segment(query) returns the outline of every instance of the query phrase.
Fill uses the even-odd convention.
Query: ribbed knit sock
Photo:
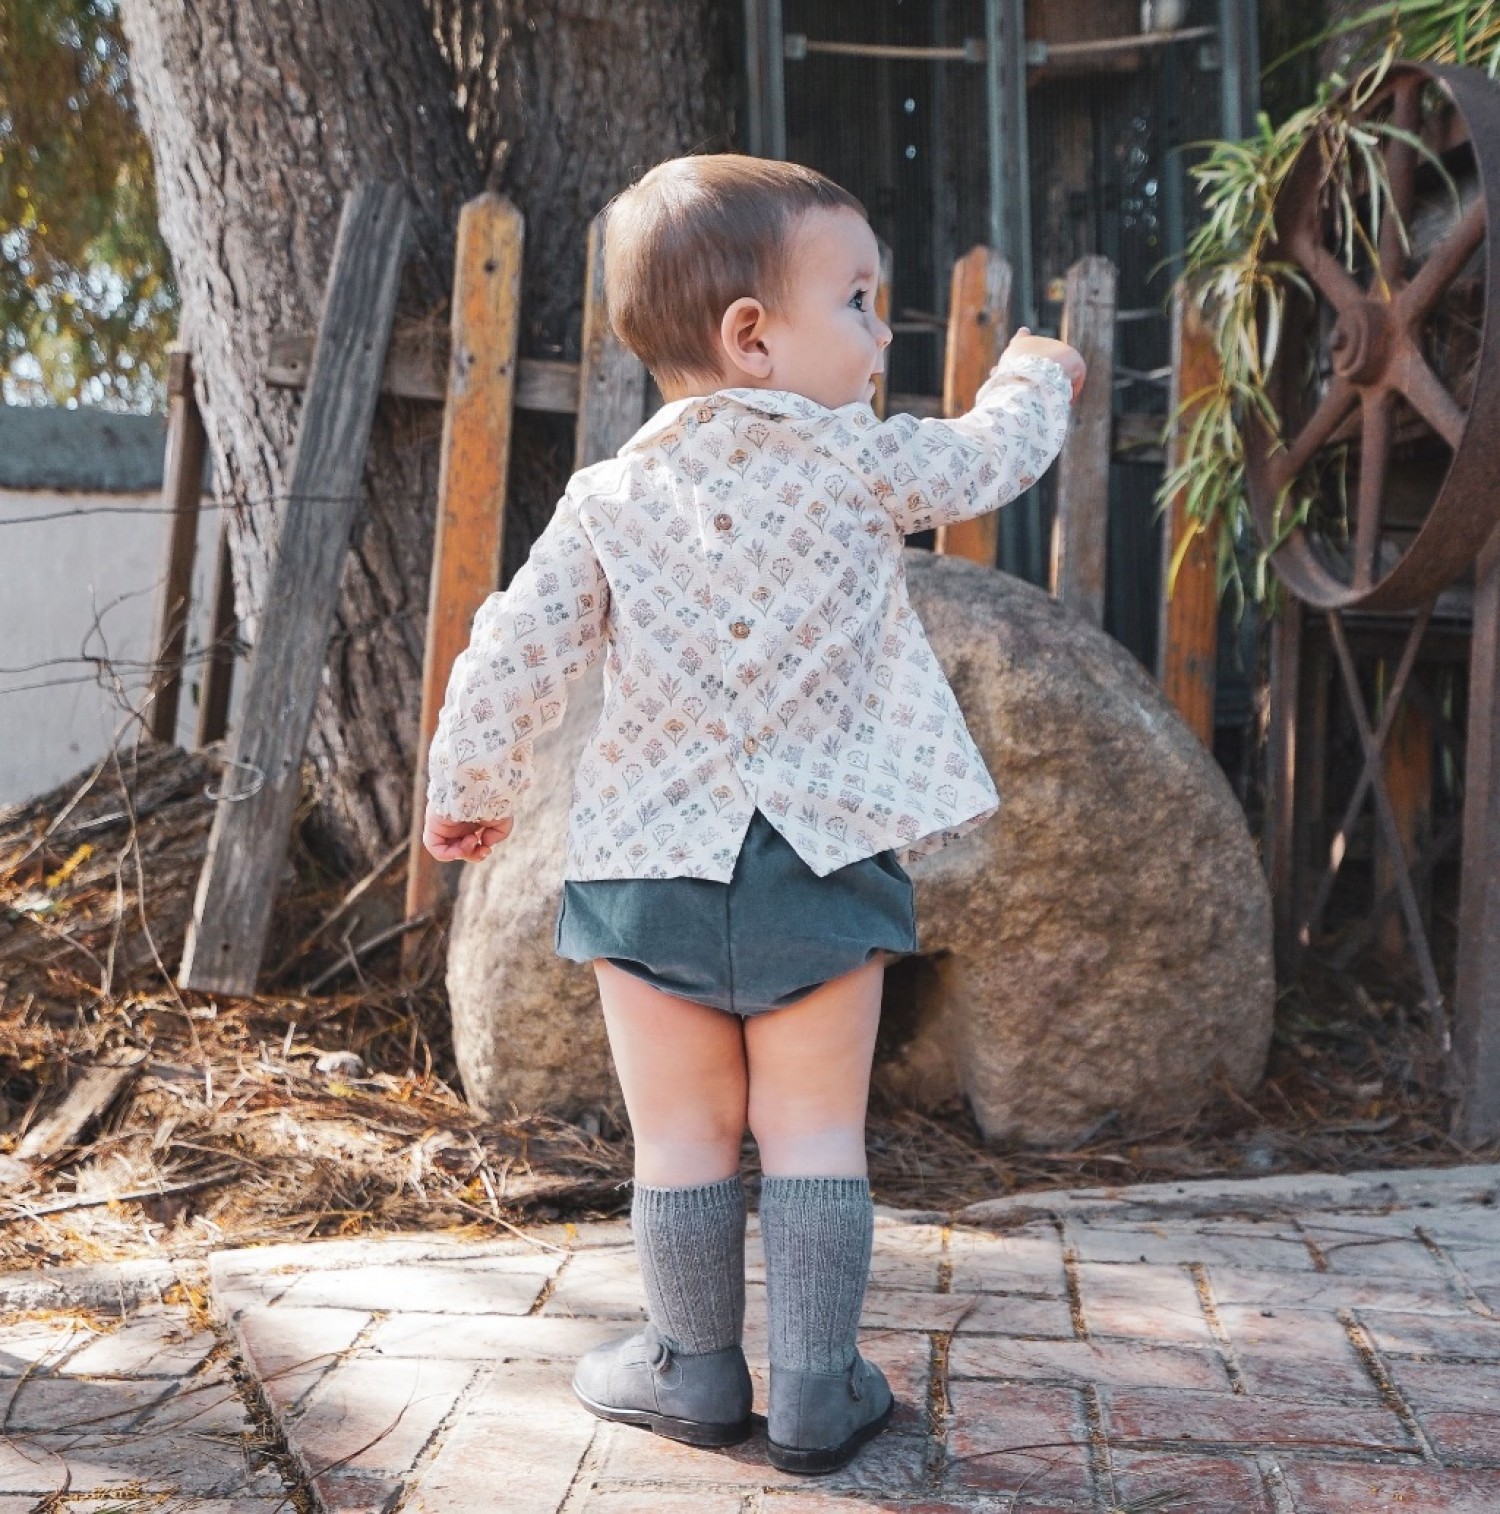
[[[873,1205],[867,1177],[765,1177],[762,1182],[759,1210],[766,1263],[770,1363],[775,1367],[827,1372],[845,1371],[855,1359],[858,1326],[869,1272],[873,1241]]]
[[[675,1351],[700,1356],[741,1342],[745,1307],[745,1256],[746,1195],[740,1173],[717,1182],[683,1187],[657,1187],[635,1184],[631,1223],[652,1323]]]

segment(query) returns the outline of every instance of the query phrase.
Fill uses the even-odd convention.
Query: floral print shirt
[[[452,820],[506,818],[529,783],[534,739],[562,719],[569,681],[603,661],[604,705],[575,770],[565,862],[566,879],[695,877],[728,881],[753,812],[758,807],[818,876],[889,848],[908,861],[963,835],[999,809],[999,797],[906,594],[903,536],[985,514],[1025,491],[1056,458],[1068,426],[1072,388],[1060,364],[1030,355],[1003,359],[980,388],[973,410],[955,419],[880,418],[863,402],[832,409],[790,392],[737,388],[667,404],[611,459],[576,473],[524,567],[477,611],[468,648],[455,660],[428,760],[430,806]]]

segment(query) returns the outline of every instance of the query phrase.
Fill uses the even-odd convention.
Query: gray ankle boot
[[[770,1379],[767,1453],[773,1467],[793,1473],[824,1473],[842,1467],[889,1423],[894,1410],[894,1398],[882,1371],[857,1353],[848,1370],[834,1373],[771,1366]]]
[[[571,1387],[584,1407],[601,1419],[649,1428],[658,1434],[701,1447],[720,1447],[736,1444],[752,1434],[752,1384],[743,1351],[738,1344],[697,1356],[676,1351],[649,1322],[642,1331],[621,1340],[602,1345],[583,1355],[575,1371]]]
[[[873,1208],[867,1179],[837,1176],[766,1176],[761,1183],[760,1215],[766,1265],[770,1357],[768,1457],[778,1470],[801,1473],[829,1472],[845,1464],[890,1421],[894,1407],[893,1396],[882,1372],[859,1355],[855,1344],[872,1251]]]

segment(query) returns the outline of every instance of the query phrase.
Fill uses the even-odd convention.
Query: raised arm
[[[1022,494],[1044,473],[1059,453],[1068,428],[1073,386],[1062,365],[1045,357],[1008,355],[1002,358],[978,391],[973,409],[953,419],[921,419],[897,414],[862,435],[857,461],[869,487],[885,502],[903,535],[984,515]]]
[[[430,810],[453,821],[493,821],[511,816],[516,801],[528,785],[534,737],[561,722],[567,699],[566,683],[592,665],[603,650],[609,594],[605,575],[579,519],[579,500],[570,489],[507,590],[490,595],[475,614],[468,647],[455,659],[428,759],[428,802]]]

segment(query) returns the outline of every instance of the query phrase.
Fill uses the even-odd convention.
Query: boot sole
[[[718,1424],[688,1420],[641,1410],[620,1409],[594,1402],[574,1387],[574,1395],[589,1412],[602,1420],[646,1428],[661,1436],[702,1448],[721,1448],[741,1443],[754,1433],[754,1415],[748,1415],[740,1422],[732,1424]]]
[[[893,1399],[882,1415],[862,1426],[837,1447],[802,1449],[781,1446],[767,1438],[767,1456],[774,1468],[785,1472],[808,1475],[834,1471],[847,1464],[867,1442],[873,1439],[886,1427],[894,1413],[895,1403]]]

